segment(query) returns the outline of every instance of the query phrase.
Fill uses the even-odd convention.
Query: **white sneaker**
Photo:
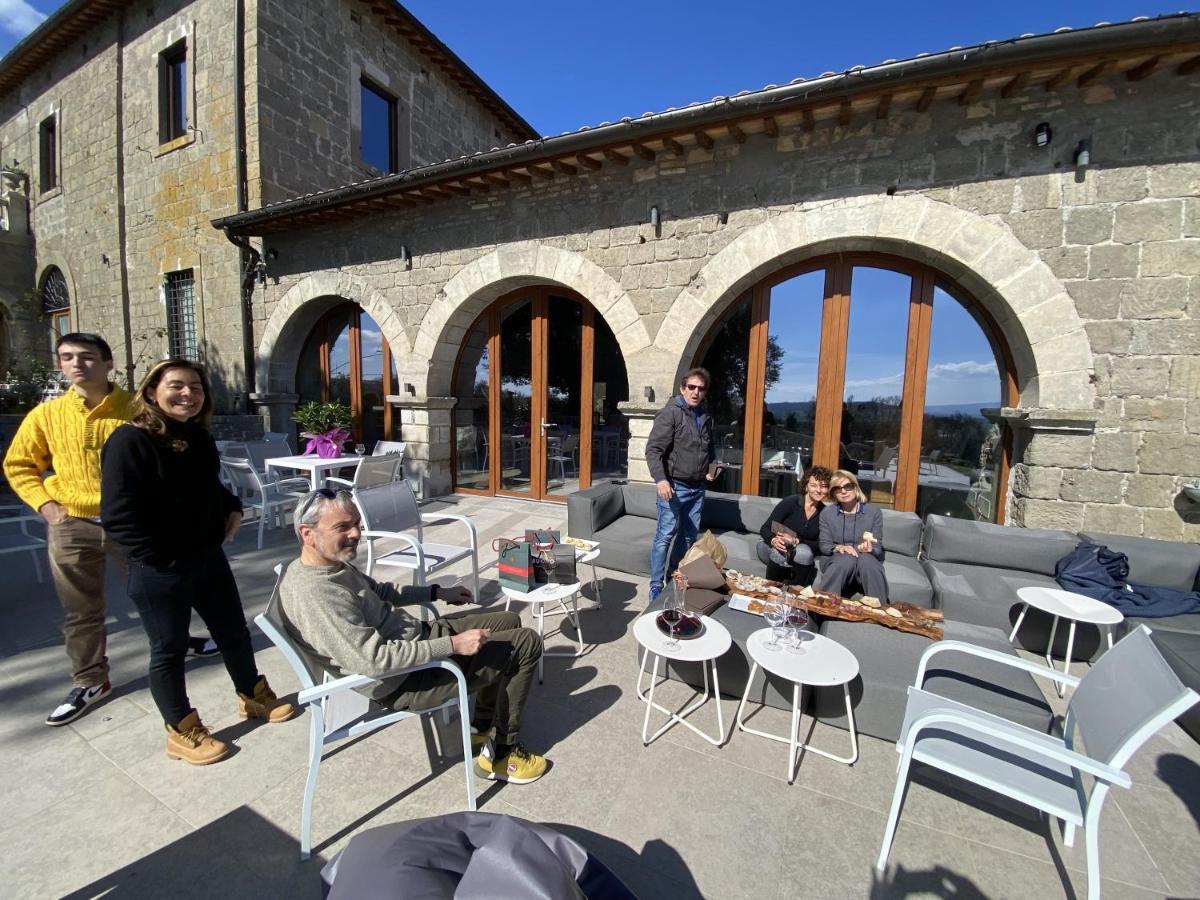
[[[107,681],[101,685],[89,687],[77,687],[72,689],[63,703],[56,707],[47,718],[45,724],[51,726],[62,726],[78,718],[91,706],[111,693],[111,685]]]

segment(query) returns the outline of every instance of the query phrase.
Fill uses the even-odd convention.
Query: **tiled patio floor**
[[[1082,844],[1067,850],[1056,831],[989,796],[969,795],[939,776],[923,775],[911,789],[889,870],[882,879],[872,873],[897,763],[893,745],[864,736],[859,763],[851,768],[811,755],[803,760],[795,786],[785,783],[783,746],[739,732],[719,750],[678,726],[648,748],[641,747],[632,621],[646,603],[642,580],[601,570],[605,608],[584,614],[585,657],[547,660],[545,684],[535,685],[526,720],[526,743],[553,759],[553,771],[528,787],[479,783],[479,808],[554,824],[584,843],[643,897],[1020,897],[1053,898],[1085,895]],[[28,558],[7,557],[0,594],[0,845],[5,848],[4,896],[223,897],[319,897],[318,869],[359,829],[461,809],[464,776],[449,739],[446,759],[429,755],[437,727],[408,722],[330,752],[322,767],[314,813],[314,859],[300,864],[296,841],[309,728],[303,718],[281,726],[248,726],[236,718],[233,693],[219,659],[189,662],[191,700],[219,737],[236,743],[237,753],[218,765],[196,769],[164,757],[162,730],[146,687],[146,640],[118,582],[111,582],[110,641],[114,688],[113,698],[68,728],[48,729],[41,721],[69,687],[57,628],[58,608],[49,584],[36,584]],[[1113,792],[1102,825],[1104,893],[1108,897],[1200,896],[1200,748],[1173,725],[1132,760],[1133,790]],[[486,559],[493,537],[565,523],[565,508],[482,498],[447,498],[476,521]],[[245,529],[231,547],[248,617],[260,612],[272,584],[271,566],[296,554],[291,532],[271,531],[263,551],[254,550],[253,529]],[[295,691],[296,684],[278,652],[254,630],[260,666],[280,693]],[[841,747],[846,733],[818,725],[812,740]],[[784,730],[787,717],[768,709],[756,721],[769,730]],[[673,683],[661,695],[681,705],[689,693]],[[731,722],[737,702],[724,700],[725,721]]]

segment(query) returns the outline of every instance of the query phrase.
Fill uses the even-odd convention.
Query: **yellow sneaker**
[[[482,753],[475,759],[475,771],[478,776],[487,780],[503,781],[516,784],[527,784],[537,780],[545,774],[549,766],[547,758],[528,752],[520,743],[511,746],[505,754],[495,759],[490,759],[487,754]]]

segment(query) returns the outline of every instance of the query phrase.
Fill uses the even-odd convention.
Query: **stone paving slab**
[[[919,772],[911,788],[888,870],[876,877],[873,865],[895,779],[895,746],[863,736],[860,761],[852,768],[808,754],[793,786],[785,783],[785,746],[740,732],[719,749],[676,726],[647,748],[639,740],[644,707],[636,700],[636,646],[629,627],[646,603],[645,585],[633,576],[601,570],[602,609],[591,609],[592,587],[585,584],[582,623],[586,653],[579,659],[547,659],[544,684],[534,686],[525,727],[526,742],[552,759],[551,773],[531,786],[477,783],[478,808],[550,823],[585,844],[643,897],[1076,897],[1086,892],[1082,845],[1065,849],[1057,829],[994,796],[969,792],[941,773]],[[308,743],[308,713],[284,725],[248,724],[236,718],[232,691],[220,659],[189,661],[188,692],[207,723],[238,751],[219,765],[194,769],[164,757],[162,729],[146,686],[145,636],[116,576],[109,579],[113,697],[77,722],[56,730],[41,721],[69,687],[57,626],[61,618],[50,583],[37,584],[29,563],[6,570],[5,598],[0,604],[0,839],[11,861],[5,895],[146,897],[319,896],[318,869],[362,829],[462,809],[465,791],[456,720],[408,722],[328,751],[320,773],[313,818],[314,858],[299,862],[297,836]],[[1100,828],[1105,897],[1200,896],[1200,747],[1173,725],[1129,762],[1134,789],[1112,793]],[[456,496],[429,505],[472,515],[484,559],[492,559],[491,540],[533,527],[565,527],[564,506]],[[249,619],[261,610],[273,585],[272,565],[296,555],[291,531],[271,530],[261,552],[247,529],[232,544],[231,557]],[[282,695],[298,687],[279,653],[253,628],[259,666]],[[685,686],[668,681],[655,694],[665,704],[681,708],[693,694]],[[847,733],[816,723],[811,738],[817,746],[841,748]],[[782,732],[788,716],[769,708],[756,715],[755,725]],[[491,568],[484,572],[483,606],[500,608]],[[712,702],[693,715],[702,729],[714,727]],[[727,730],[732,726],[737,698],[721,700]],[[429,537],[451,536],[438,525]],[[563,645],[576,636],[566,624]]]

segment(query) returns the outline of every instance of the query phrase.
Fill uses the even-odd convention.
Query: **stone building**
[[[797,471],[810,461],[855,468],[877,504],[1026,525],[1107,531],[1197,541],[1200,519],[1180,487],[1200,474],[1200,16],[1186,14],[1004,41],[849,70],[541,139],[394,3],[248,4],[240,20],[213,0],[182,9],[214,9],[245,27],[246,202],[217,204],[201,190],[215,229],[200,239],[233,254],[228,280],[206,290],[206,317],[228,324],[209,352],[252,369],[250,398],[274,430],[287,430],[302,399],[345,398],[361,416],[359,438],[400,437],[429,494],[458,490],[552,500],[601,477],[647,478],[643,448],[652,417],[693,364],[713,369],[724,489],[777,496],[794,489]],[[372,177],[352,159],[368,85],[396,99],[389,113],[405,138],[392,148],[391,175]],[[31,149],[39,115],[0,105],[0,146],[20,113]],[[240,290],[237,254],[260,266],[265,283]]]
[[[169,351],[203,359],[213,370],[223,411],[245,412],[247,359],[253,364],[254,287],[260,261],[254,245],[238,246],[208,224],[213,218],[492,145],[534,137],[533,130],[416,20],[394,4],[316,0],[299,4],[268,0],[71,0],[0,60],[0,162],[28,174],[29,272],[0,275],[0,320],[8,323],[8,351],[31,346],[48,353],[54,331],[90,330],[107,336],[126,379],[133,382]],[[364,159],[361,152],[363,94],[392,108],[391,158]]]

